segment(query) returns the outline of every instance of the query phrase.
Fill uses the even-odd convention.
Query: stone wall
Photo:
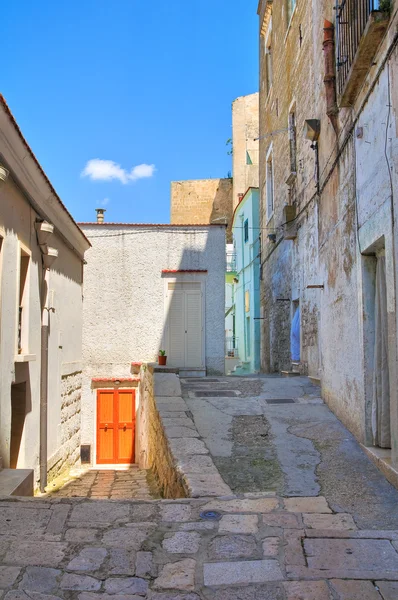
[[[164,497],[171,498],[213,496],[228,495],[232,493],[230,488],[225,484],[195,426],[185,401],[181,396],[180,378],[174,373],[154,373],[152,365],[143,364],[141,368],[140,377],[140,405],[137,423],[137,455],[139,459],[139,466],[153,471],[160,489]]]
[[[171,224],[193,224],[228,223],[227,237],[230,242],[231,238],[231,224],[233,211],[232,190],[232,179],[227,178],[223,179],[209,179],[197,180],[177,181],[171,182]]]
[[[377,248],[384,247],[386,256],[389,333],[390,397],[393,439],[393,455],[398,465],[398,436],[396,368],[397,343],[394,274],[396,270],[391,213],[392,188],[397,188],[397,178],[392,165],[397,162],[398,149],[396,123],[397,112],[395,86],[398,58],[395,34],[398,22],[398,14],[392,9],[388,32],[378,50],[355,104],[349,108],[336,105],[336,116],[328,118],[325,88],[325,59],[323,48],[325,18],[335,24],[336,15],[332,3],[326,0],[298,1],[289,23],[282,3],[260,2],[260,180],[262,229],[262,264],[263,368],[268,371],[279,371],[289,368],[291,319],[297,302],[301,309],[301,372],[320,378],[323,397],[336,414],[361,442],[371,444],[371,415],[374,333],[374,290],[370,284],[367,264]],[[271,152],[273,156],[274,211],[267,215],[267,166],[265,157]],[[319,119],[320,133],[317,147],[313,149],[303,133],[306,119]],[[289,118],[291,111],[296,115],[296,171],[292,172]],[[271,48],[273,79],[271,89],[267,89],[266,39]],[[294,224],[295,237],[286,234],[286,204],[295,212]],[[267,238],[269,233],[274,233],[277,240]]]
[[[234,210],[239,202],[239,194],[245,194],[249,187],[258,187],[259,179],[259,93],[249,95],[237,98],[232,104],[233,158],[233,204]]]
[[[81,401],[82,377],[81,370],[76,372],[63,375],[61,379],[61,422],[59,427],[60,441],[60,449],[48,460],[48,481],[50,481],[78,463],[80,458]]]
[[[172,454],[155,401],[153,368],[147,365],[143,365],[140,374],[140,407],[137,422],[137,454],[140,468],[152,469],[164,498],[183,498],[187,495],[184,488],[182,475],[177,472]]]

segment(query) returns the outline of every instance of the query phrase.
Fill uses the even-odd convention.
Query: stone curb
[[[176,374],[162,374],[154,373],[155,404],[174,465],[186,493],[187,497],[196,498],[210,496],[218,497],[231,495],[232,491],[222,478],[212,460],[208,450],[201,438],[191,417],[188,406],[182,396],[179,378]],[[177,417],[170,422],[170,414],[180,415],[184,412],[184,417]]]

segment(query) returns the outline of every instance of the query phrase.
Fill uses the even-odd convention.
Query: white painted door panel
[[[203,367],[203,350],[202,295],[200,283],[188,282],[168,283],[168,292],[167,313],[166,317],[168,322],[168,362],[170,366],[190,368],[194,368]]]
[[[202,367],[202,303],[201,290],[189,291],[185,291],[185,367]]]
[[[184,366],[185,358],[185,325],[184,321],[185,305],[185,295],[184,291],[178,290],[169,290],[168,316],[169,336],[168,361],[171,366]]]

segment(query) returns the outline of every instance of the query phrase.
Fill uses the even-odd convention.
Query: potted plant
[[[161,366],[166,366],[167,360],[166,351],[164,350],[159,350],[158,363]]]

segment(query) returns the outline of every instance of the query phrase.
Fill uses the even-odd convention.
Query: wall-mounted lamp
[[[119,380],[115,380],[114,383],[116,385],[120,385],[121,383],[121,381]]]
[[[317,119],[310,119],[305,121],[304,128],[304,135],[305,139],[309,140],[314,143],[318,141],[320,135],[321,127],[321,121]]]
[[[0,167],[0,183],[6,181],[9,175],[9,171],[4,167],[1,164]]]
[[[267,235],[268,239],[271,243],[276,243],[276,237],[277,237],[275,233],[271,233]]]
[[[43,264],[45,269],[50,269],[54,261],[57,259],[58,255],[58,250],[54,248],[45,245],[40,246],[42,254],[43,260]]]
[[[237,284],[239,283],[239,279],[236,277],[234,277],[233,280],[234,283]]]
[[[39,243],[40,246],[44,245],[48,243],[49,239],[54,233],[54,226],[46,221],[36,221],[35,226]]]

